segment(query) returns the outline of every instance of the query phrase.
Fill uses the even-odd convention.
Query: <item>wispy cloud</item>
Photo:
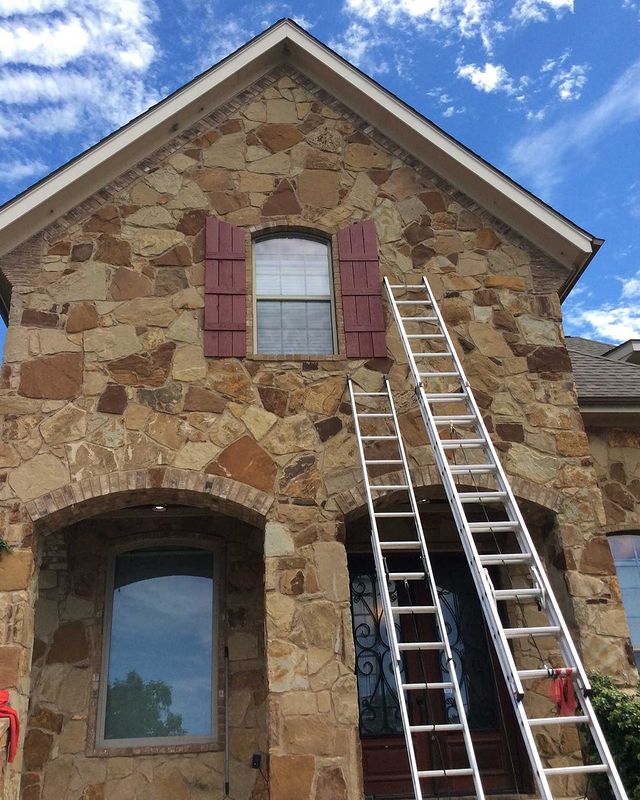
[[[4,179],[9,183],[13,183],[27,179],[44,175],[47,169],[47,165],[38,160],[30,161],[23,161],[17,160],[12,162],[0,162],[0,173]]]
[[[623,297],[627,298],[636,297],[640,297],[640,269],[634,277],[626,279],[620,279],[622,286],[621,293]]]
[[[614,83],[608,91],[585,111],[565,117],[541,132],[526,136],[512,147],[509,154],[510,161],[520,174],[528,178],[537,190],[548,195],[551,189],[563,180],[565,165],[571,155],[577,153],[581,155],[608,133],[640,118],[640,60],[630,66]]]
[[[550,86],[556,88],[559,99],[563,101],[570,101],[579,99],[583,89],[587,82],[588,65],[574,65],[565,70],[559,70],[554,76],[551,82]]]
[[[518,22],[524,24],[532,22],[546,22],[552,13],[558,15],[564,11],[574,12],[574,0],[518,0],[513,8],[511,16]]]
[[[357,22],[352,22],[340,36],[329,41],[329,46],[349,61],[370,74],[383,74],[389,71],[389,65],[385,59],[376,54],[375,50],[385,41],[368,26]]]
[[[636,305],[623,304],[619,305],[612,303],[593,308],[585,308],[579,305],[567,315],[567,331],[573,335],[580,335],[619,344],[629,339],[640,337],[640,308]]]

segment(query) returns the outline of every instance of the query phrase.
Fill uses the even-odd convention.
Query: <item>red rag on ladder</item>
[[[563,678],[561,671],[554,670],[551,678],[552,682],[549,691],[549,695],[555,706],[559,716],[571,716],[575,715],[577,704],[571,678],[573,670],[568,667],[564,672]]]
[[[8,718],[10,726],[9,728],[8,761],[13,762],[17,751],[19,735],[19,721],[17,711],[9,705],[9,692],[5,690],[0,691],[0,718]]]

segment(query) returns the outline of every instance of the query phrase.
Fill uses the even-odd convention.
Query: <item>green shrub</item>
[[[5,552],[10,552],[12,548],[7,541],[0,537],[0,556]]]
[[[590,678],[593,689],[591,698],[606,739],[628,794],[630,800],[640,800],[640,694],[629,695],[614,686],[610,679],[594,673]],[[613,796],[608,780],[603,775],[594,775],[593,784],[602,800],[612,800]],[[599,760],[594,751],[593,761]]]

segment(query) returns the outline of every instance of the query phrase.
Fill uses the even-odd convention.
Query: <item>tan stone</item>
[[[175,230],[153,229],[142,228],[132,227],[123,229],[123,234],[131,243],[132,249],[136,254],[149,257],[158,256],[166,251],[182,242],[184,238],[183,234]]]
[[[471,252],[467,252],[459,254],[457,265],[457,270],[461,275],[472,276],[487,273],[487,259],[483,256],[479,254]]]
[[[185,345],[177,347],[174,357],[172,371],[173,379],[188,382],[200,381],[204,379],[207,373],[207,367],[202,347],[198,345]]]
[[[138,298],[125,302],[115,310],[114,317],[121,323],[132,325],[142,325],[166,327],[175,320],[176,314],[170,304],[164,298],[146,297],[138,297]]]
[[[165,193],[169,195],[173,195],[179,191],[181,184],[181,177],[172,169],[167,169],[162,167],[150,173],[145,178],[146,183],[160,193]]]
[[[167,208],[181,210],[186,209],[190,210],[195,209],[209,209],[209,203],[207,197],[200,188],[195,184],[190,182],[183,186],[177,194],[168,201]]]
[[[20,463],[20,457],[15,448],[9,443],[0,442],[0,468],[15,467]]]
[[[192,177],[203,191],[227,191],[232,189],[231,173],[224,169],[208,169],[202,167],[193,172]]]
[[[242,110],[242,114],[248,119],[258,122],[262,122],[266,121],[266,104],[262,101],[256,101],[245,106]]]
[[[29,344],[31,353],[35,355],[49,355],[64,352],[78,352],[82,349],[80,345],[68,338],[64,331],[56,330],[46,330],[42,329],[31,332]]]
[[[373,208],[378,190],[377,186],[368,176],[365,172],[358,172],[355,182],[346,198],[346,202],[357,208],[361,209],[368,212]]]
[[[307,664],[307,652],[289,641],[277,640],[270,640],[267,647],[268,656],[267,660],[269,688],[271,692],[286,692],[296,689],[308,689]]]
[[[307,716],[295,717],[297,716],[286,717],[283,721],[283,735],[289,752],[296,754],[312,754],[316,756],[322,756],[333,755],[335,751],[335,742],[336,728],[330,721],[319,715],[313,719]]]
[[[118,470],[118,465],[114,452],[110,449],[90,442],[68,443],[66,450],[72,480],[77,481],[92,477],[96,474],[104,474]]]
[[[121,267],[115,272],[110,285],[110,291],[111,297],[115,300],[127,300],[139,297],[145,297],[151,294],[151,281],[144,275],[134,270]]]
[[[98,327],[99,319],[97,311],[94,305],[89,303],[81,303],[73,306],[67,318],[66,329],[68,333],[78,333]]]
[[[223,136],[203,151],[202,155],[205,166],[214,167],[219,166],[228,169],[245,169],[245,134],[241,132]]]
[[[274,178],[268,174],[257,174],[249,172],[240,172],[239,179],[238,190],[242,192],[259,192],[257,193],[271,192],[274,187]]]
[[[388,200],[385,200],[374,209],[372,216],[375,222],[380,244],[398,241],[402,236],[402,222],[395,205]]]
[[[499,358],[512,356],[513,353],[500,333],[487,324],[474,322],[470,322],[468,326],[469,335],[482,354],[491,357],[495,357]]]
[[[314,427],[308,418],[302,415],[295,415],[280,420],[264,441],[264,445],[267,450],[276,454],[281,455],[306,450],[316,450],[318,446],[317,435]]]
[[[85,351],[96,353],[99,360],[116,359],[130,355],[140,350],[140,344],[133,325],[117,325],[107,328],[99,328],[85,332],[84,338]]]
[[[271,794],[280,800],[302,800],[302,798],[312,798],[311,790],[314,774],[315,760],[313,756],[277,755],[272,755],[270,759],[270,784]],[[326,800],[330,799],[330,795],[326,795]]]
[[[201,471],[219,452],[219,448],[214,444],[207,442],[187,442],[179,452],[174,463],[176,467]]]
[[[125,424],[126,427],[131,430],[141,430],[145,425],[152,412],[148,407],[135,403],[129,403],[123,415]]]
[[[209,412],[218,414],[225,410],[227,401],[215,394],[199,387],[191,385],[188,389],[184,405],[184,411],[190,411]]]
[[[349,597],[348,576],[345,547],[340,542],[315,542],[313,549],[319,586],[327,599],[334,601],[348,601]]]
[[[295,103],[285,99],[272,98],[266,100],[266,119],[268,123],[290,123],[297,124],[298,120],[297,112]]]
[[[83,438],[86,434],[87,426],[87,413],[82,409],[72,404],[68,404],[57,412],[43,421],[40,426],[40,431],[44,440],[49,444],[53,445],[71,441],[75,439]]]
[[[129,196],[132,204],[139,206],[152,205],[157,205],[163,201],[163,195],[146,184],[140,181],[132,187]]]
[[[107,278],[106,269],[102,264],[88,263],[82,265],[72,272],[63,276],[47,288],[52,302],[57,303],[65,303],[84,300],[90,301],[105,300],[107,295]]]
[[[205,381],[207,388],[215,390],[221,394],[239,402],[253,402],[255,397],[252,383],[242,366],[237,361],[226,360],[209,360],[208,365],[208,373]]]
[[[249,171],[260,173],[277,175],[288,174],[290,171],[290,157],[284,152],[280,152],[257,160],[251,163],[248,167]]]
[[[32,573],[33,565],[33,556],[30,550],[25,550],[15,549],[10,552],[3,552],[0,562],[0,591],[20,591],[28,588],[29,580]]]
[[[388,153],[373,145],[358,143],[349,143],[345,149],[344,158],[344,163],[348,168],[357,170],[384,169],[389,167],[391,163],[391,159]]]
[[[45,398],[58,400],[75,398],[80,394],[82,387],[82,380],[83,358],[81,353],[64,353],[49,357],[36,359],[22,364],[20,375],[19,393],[25,397],[38,398]]]
[[[525,283],[524,278],[510,275],[490,275],[485,280],[485,284],[486,288],[507,289],[513,291],[525,291]]]
[[[521,444],[513,443],[509,449],[506,461],[508,470],[536,483],[544,485],[553,480],[556,475],[558,467],[557,461],[554,457],[541,454]]]
[[[304,169],[298,178],[298,191],[301,203],[321,208],[333,208],[338,202],[339,180],[339,174],[335,171],[316,169]]]
[[[276,415],[257,406],[248,406],[241,415],[242,420],[254,438],[258,441],[262,439],[271,429],[278,419]]]
[[[175,343],[167,342],[149,351],[134,354],[108,362],[106,366],[114,381],[125,385],[138,386],[151,386],[158,387],[165,383],[169,374],[175,349]]]
[[[265,557],[281,556],[292,555],[295,551],[295,545],[289,529],[280,523],[269,521],[265,527],[265,540],[264,547]]]
[[[172,305],[174,309],[196,309],[204,307],[204,302],[203,293],[193,287],[189,287],[174,294],[172,300]]]
[[[545,320],[525,315],[520,315],[516,321],[525,340],[534,344],[556,346],[560,344],[560,335],[558,325],[554,322],[550,320]]]

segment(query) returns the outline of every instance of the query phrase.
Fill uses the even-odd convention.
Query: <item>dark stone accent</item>
[[[343,427],[342,421],[338,416],[334,416],[319,421],[315,423],[316,430],[321,441],[324,442],[339,432]]]
[[[59,321],[58,315],[54,313],[35,310],[36,309],[25,309],[22,314],[21,321],[21,325],[31,327],[56,328]]]
[[[105,390],[98,401],[97,411],[102,413],[115,414],[119,415],[123,413],[127,405],[127,396],[124,387],[118,384],[108,384]]]
[[[82,262],[87,261],[91,257],[93,250],[93,243],[82,243],[73,246],[70,260],[73,262]]]

